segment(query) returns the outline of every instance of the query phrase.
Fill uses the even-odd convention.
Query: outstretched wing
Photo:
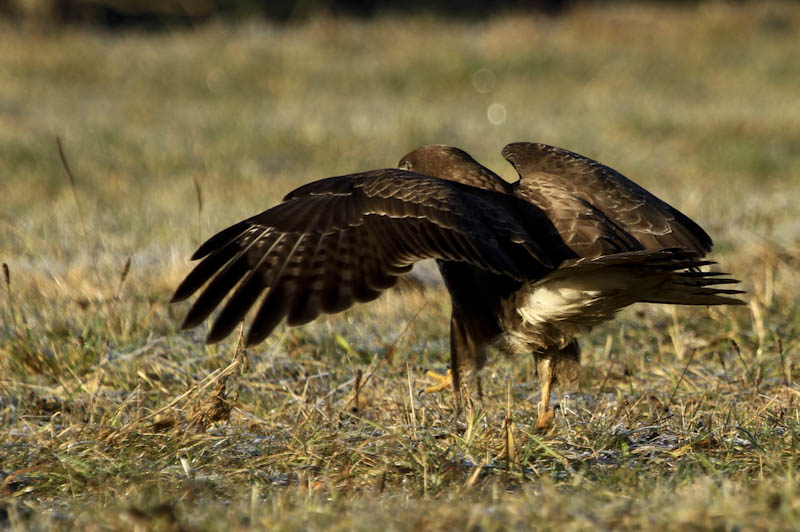
[[[172,301],[185,300],[208,283],[190,310],[181,328],[190,328],[202,323],[229,293],[233,292],[214,321],[207,342],[216,342],[227,336],[266,291],[247,336],[247,346],[262,341],[285,317],[290,326],[306,323],[322,314],[342,311],[355,303],[374,300],[416,262],[428,258],[472,263],[476,267],[522,281],[541,275],[555,267],[562,259],[550,257],[548,251],[506,209],[507,196],[397,169],[386,169],[319,180],[290,192],[281,204],[219,232],[199,248],[191,259],[203,259],[178,287]]]
[[[679,211],[616,171],[589,158],[560,148],[538,143],[512,143],[503,148],[502,154],[516,169],[521,179],[515,186],[514,194],[536,205],[547,212],[568,245],[581,256],[596,256],[642,249],[683,248],[704,255],[712,248],[712,240],[700,226]]]

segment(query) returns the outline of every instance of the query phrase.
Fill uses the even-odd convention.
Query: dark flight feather
[[[520,176],[520,181],[516,184],[514,193],[546,211],[552,220],[579,219],[572,228],[559,231],[569,246],[573,240],[584,256],[595,256],[606,253],[623,251],[592,244],[606,236],[611,228],[607,221],[612,221],[616,231],[632,236],[643,249],[679,247],[704,255],[711,250],[713,243],[708,234],[697,224],[679,211],[611,168],[589,158],[564,149],[538,143],[521,142],[507,145],[502,151],[503,156],[514,166]]]
[[[372,301],[388,288],[417,261],[427,258],[470,262],[480,268],[521,281],[550,270],[561,258],[548,253],[546,238],[537,238],[504,212],[505,196],[452,182],[397,169],[386,169],[320,180],[303,186],[288,194],[282,203],[218,233],[201,246],[194,256],[203,259],[177,289],[172,301],[184,300],[206,286],[189,311],[182,327],[191,328],[202,322],[233,291],[213,323],[208,342],[216,342],[228,335],[267,290],[247,338],[249,343],[265,337],[284,317],[291,326],[309,322],[323,312],[339,312],[358,302]]]
[[[693,220],[614,170],[584,156],[544,144],[516,143],[504,147],[502,154],[516,169],[521,179],[510,184],[457,148],[437,145],[418,148],[401,159],[398,169],[383,169],[317,180],[289,192],[280,204],[217,233],[198,248],[191,259],[200,261],[179,286],[171,301],[182,301],[199,292],[181,328],[196,327],[221,306],[207,337],[209,344],[223,339],[256,308],[245,342],[249,347],[262,341],[283,321],[293,326],[310,322],[322,313],[335,313],[378,297],[421,259],[435,259],[451,297],[451,368],[456,391],[473,394],[477,372],[485,363],[485,346],[492,343],[510,352],[534,351],[539,372],[554,368],[555,374],[540,373],[543,389],[576,374],[579,350],[575,338],[594,325],[612,318],[622,308],[636,302],[700,305],[742,304],[738,290],[717,287],[738,283],[727,274],[699,270],[715,262],[701,258],[711,250],[712,240]]]

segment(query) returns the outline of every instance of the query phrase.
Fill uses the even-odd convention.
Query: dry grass
[[[800,526],[798,381],[800,220],[800,77],[796,49],[800,8],[790,3],[685,8],[625,6],[581,9],[561,19],[502,17],[475,24],[430,19],[326,20],[288,29],[259,25],[160,35],[0,31],[0,196],[0,256],[10,270],[3,283],[0,359],[0,527],[19,529],[391,529],[546,529],[791,530]],[[426,142],[457,144],[510,177],[498,151],[511,140],[537,140],[565,146],[610,163],[698,219],[717,239],[716,259],[745,282],[750,306],[739,309],[634,308],[587,338],[580,392],[563,399],[554,434],[534,434],[536,389],[531,359],[496,360],[486,372],[487,407],[467,426],[454,420],[450,396],[419,396],[426,370],[447,364],[447,298],[443,288],[393,290],[378,301],[297,329],[281,329],[255,350],[240,351],[235,338],[214,348],[202,345],[203,331],[175,332],[184,308],[166,304],[193,247],[214,230],[269,206],[290,188],[309,179],[394,164],[405,152]],[[77,184],[72,189],[59,160],[54,138],[61,136]],[[502,104],[506,119],[495,125],[487,117],[491,104]],[[509,382],[511,422],[505,422]]]

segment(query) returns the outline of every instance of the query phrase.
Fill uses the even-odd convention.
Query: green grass
[[[10,283],[0,286],[0,526],[15,529],[331,529],[790,530],[800,527],[798,375],[800,259],[800,75],[796,53],[800,6],[781,4],[583,7],[558,19],[508,15],[481,22],[451,22],[430,18],[384,18],[373,21],[321,20],[290,27],[210,25],[191,32],[139,35],[3,27],[0,35],[0,258],[10,269]],[[554,433],[534,433],[538,389],[531,359],[495,357],[485,374],[486,408],[468,429],[455,422],[451,395],[418,396],[428,370],[446,367],[449,305],[442,287],[394,289],[375,302],[297,329],[281,328],[263,344],[242,354],[233,338],[213,348],[203,345],[204,330],[176,332],[187,305],[167,305],[172,290],[188,271],[191,250],[217,229],[270,206],[293,187],[315,178],[396,164],[401,155],[424,143],[457,144],[510,179],[513,173],[499,155],[504,143],[533,139],[566,147],[607,162],[703,223],[718,243],[713,257],[743,282],[750,307],[704,309],[636,307],[586,337],[580,391],[563,400]],[[77,203],[58,157],[55,136],[61,137],[76,180]],[[504,414],[510,384],[514,459],[508,464]],[[486,112],[494,102],[505,106],[506,120],[493,126]],[[493,73],[477,85],[472,80],[481,68]]]

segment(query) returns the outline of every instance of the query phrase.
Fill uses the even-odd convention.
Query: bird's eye
[[[403,160],[398,164],[399,168],[405,170],[409,171],[412,169],[411,166],[410,162],[407,160]]]

